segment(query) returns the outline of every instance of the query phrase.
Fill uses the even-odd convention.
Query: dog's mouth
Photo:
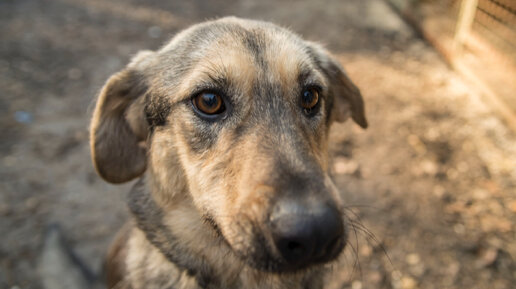
[[[214,232],[230,249],[237,257],[250,266],[258,270],[275,273],[294,273],[334,261],[338,257],[345,247],[347,243],[347,233],[343,225],[332,234],[332,239],[328,241],[319,239],[315,236],[315,240],[311,243],[310,237],[302,236],[288,236],[280,239],[276,238],[269,232],[264,232],[255,226],[251,229],[245,230],[250,234],[242,239],[250,240],[247,242],[241,242],[235,244],[226,238],[220,227],[212,217],[208,216],[204,216],[205,222],[210,225]],[[241,228],[242,224],[235,224],[235,226]],[[317,231],[313,234],[317,235]]]
[[[262,264],[256,264],[258,269],[280,273],[295,272],[303,270],[328,263],[336,259],[344,249],[346,242],[343,236],[336,239],[318,254],[304,254],[303,250],[299,250],[299,244],[290,247],[299,251],[295,254],[300,257],[286,258],[284,256],[280,256],[280,258],[273,258],[272,261],[267,260]]]
[[[329,263],[335,260],[345,248],[346,240],[345,236],[341,236],[336,239],[323,250],[316,254],[307,254],[299,244],[293,243],[288,244],[290,255],[286,256],[281,253],[278,254],[275,249],[268,248],[266,240],[262,237],[255,238],[260,242],[254,242],[253,248],[246,251],[236,250],[232,249],[237,255],[253,268],[263,271],[278,273],[293,273]]]

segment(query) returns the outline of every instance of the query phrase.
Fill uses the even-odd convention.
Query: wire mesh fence
[[[490,42],[498,49],[507,54],[514,59],[516,57],[515,53],[516,49],[516,1],[512,0],[479,0],[473,25],[473,30]]]

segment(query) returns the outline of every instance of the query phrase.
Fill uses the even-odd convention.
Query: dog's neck
[[[294,289],[309,288],[322,288],[322,273],[319,268],[296,274],[277,274],[260,271],[250,267],[234,254],[224,239],[212,224],[197,213],[192,200],[188,198],[180,198],[173,204],[169,204],[166,208],[160,207],[151,193],[152,187],[142,178],[135,185],[129,194],[128,199],[129,207],[136,221],[138,228],[143,231],[148,241],[155,247],[172,263],[181,271],[195,278],[199,288],[290,288]]]

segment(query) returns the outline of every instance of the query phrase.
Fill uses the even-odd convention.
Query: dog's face
[[[154,198],[165,204],[182,197],[191,200],[198,212],[244,261],[259,269],[277,272],[294,271],[334,259],[341,251],[346,241],[346,227],[342,216],[339,195],[328,174],[327,142],[330,124],[334,121],[343,121],[350,116],[362,127],[367,127],[361,95],[336,62],[318,45],[304,41],[289,31],[267,23],[226,18],[195,26],[179,34],[158,52],[141,52],[127,68],[111,77],[100,94],[91,125],[91,142],[95,166],[102,177],[113,183],[125,182],[141,175],[148,170],[153,187]]]

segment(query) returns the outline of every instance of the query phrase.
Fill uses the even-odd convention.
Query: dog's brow
[[[221,89],[228,87],[230,85],[231,85],[230,79],[223,73],[220,73],[214,74],[210,72],[205,74],[208,76],[206,77],[210,80],[203,83],[206,85],[214,85]]]
[[[230,80],[226,76],[221,74],[215,75],[211,73],[207,73],[194,81],[192,87],[192,92],[193,94],[199,91],[204,90],[225,90],[231,85]]]
[[[186,89],[182,94],[181,98],[176,101],[180,102],[185,100],[200,92],[209,90],[227,93],[231,85],[231,80],[223,72],[223,70],[217,71],[214,69],[210,69],[210,71],[204,71],[198,72],[193,75],[189,77],[188,76],[189,80]]]
[[[317,86],[323,89],[326,87],[326,82],[319,71],[318,71],[313,68],[307,67],[305,67],[300,70],[298,78],[298,82],[301,87],[308,86]]]

